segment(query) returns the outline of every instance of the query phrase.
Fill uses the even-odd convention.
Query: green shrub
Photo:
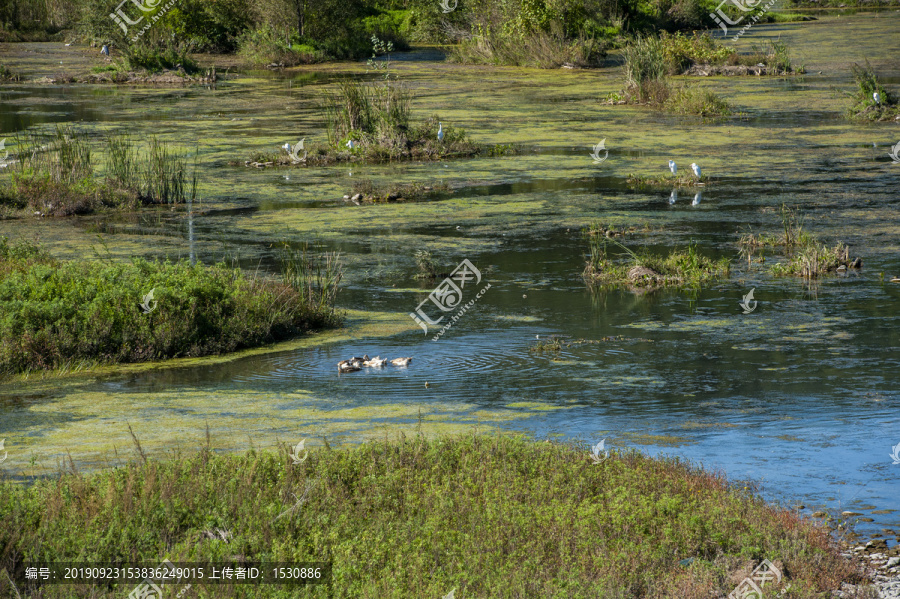
[[[344,448],[312,447],[303,463],[294,464],[286,449],[225,454],[209,447],[163,460],[148,456],[139,443],[140,429],[135,434],[135,461],[88,475],[70,471],[23,485],[7,479],[0,484],[0,544],[7,549],[0,562],[17,582],[22,597],[111,599],[125,597],[135,584],[92,585],[24,583],[26,562],[57,561],[131,564],[137,561],[208,562],[332,562],[332,583],[293,589],[270,585],[194,583],[189,596],[252,599],[302,596],[311,599],[377,597],[443,597],[456,588],[456,597],[657,597],[699,599],[727,595],[764,557],[779,565],[790,579],[766,585],[774,593],[791,585],[790,598],[812,599],[861,576],[854,562],[842,557],[827,528],[800,516],[797,511],[768,504],[746,487],[678,459],[655,459],[636,452],[615,451],[596,465],[583,445],[539,442],[521,437],[474,435],[429,439],[419,436],[349,445]],[[5,578],[1,577],[0,594],[14,596]]]
[[[55,261],[39,248],[23,243],[11,244],[4,238],[0,244],[0,374],[5,375],[44,369],[56,369],[84,363],[133,362],[228,352],[292,337],[311,329],[337,325],[339,321],[334,305],[341,270],[333,257],[327,258],[324,267],[306,254],[290,262],[284,282],[246,276],[239,270],[220,264],[212,267],[184,262],[152,262],[137,258],[126,264]],[[142,303],[152,289],[152,302]]]

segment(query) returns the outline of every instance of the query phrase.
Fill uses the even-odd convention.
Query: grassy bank
[[[66,216],[91,213],[103,209],[133,210],[143,205],[154,204],[179,204],[196,194],[195,166],[192,176],[185,156],[171,149],[166,143],[151,137],[144,149],[126,135],[112,134],[102,141],[99,148],[92,144],[85,133],[70,127],[58,127],[53,134],[44,135],[34,132],[17,134],[14,151],[0,181],[0,218],[25,215],[48,216]],[[96,160],[97,149],[105,158],[101,176]]]
[[[13,244],[0,237],[0,376],[52,369],[74,369],[99,363],[135,362],[223,353],[286,339],[314,329],[340,324],[333,305],[341,275],[340,266],[330,257],[323,263],[302,252],[293,252],[284,257],[284,274],[281,281],[247,276],[237,269],[220,264],[212,267],[181,262],[152,262],[140,259],[125,264],[102,261],[60,262],[50,257],[41,247],[24,242]]]
[[[727,258],[713,259],[700,255],[696,246],[693,242],[685,250],[675,249],[664,255],[655,255],[645,251],[638,254],[622,244],[611,239],[606,229],[598,224],[592,224],[584,233],[590,247],[590,257],[582,274],[588,285],[623,285],[633,287],[690,286],[696,287],[705,282],[729,275],[730,266]],[[615,258],[610,251],[611,245],[622,251],[622,257]]]
[[[832,247],[825,246],[816,235],[804,230],[804,217],[798,210],[789,208],[784,204],[781,209],[782,229],[779,233],[747,233],[740,238],[739,245],[742,253],[750,265],[759,252],[758,261],[765,261],[765,250],[774,250],[784,255],[787,259],[771,265],[770,269],[773,274],[799,276],[806,278],[813,278],[849,269],[861,268],[862,262],[860,258],[851,259],[849,249],[845,244],[839,242]]]
[[[853,64],[851,70],[856,87],[854,91],[848,94],[851,98],[851,104],[847,111],[848,117],[856,120],[879,121],[892,121],[900,118],[900,100],[895,93],[885,88],[874,69],[866,59],[865,65]]]
[[[455,588],[455,597],[617,597],[701,599],[728,594],[764,558],[786,571],[791,598],[813,598],[845,581],[858,580],[855,568],[839,556],[826,528],[800,518],[795,512],[768,505],[748,490],[677,460],[652,459],[636,453],[613,454],[595,465],[584,448],[497,435],[427,440],[421,437],[369,443],[340,450],[315,449],[298,465],[286,454],[251,451],[242,455],[216,455],[207,448],[163,462],[144,458],[130,465],[88,476],[73,472],[26,487],[5,483],[0,486],[0,547],[0,569],[22,573],[23,560],[85,560],[105,562],[222,560],[333,561],[332,587],[309,587],[303,597],[443,597]],[[266,587],[195,584],[192,591],[203,597],[291,597],[298,592]],[[43,587],[42,597],[120,597],[134,586],[100,587],[61,585]],[[11,595],[10,583],[0,575],[0,595]],[[18,592],[32,591],[18,577]]]

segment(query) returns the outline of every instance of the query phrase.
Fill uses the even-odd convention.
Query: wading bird
[[[671,173],[672,172],[673,176],[675,176],[677,172],[677,167],[676,163],[672,160],[669,160],[668,162]]]
[[[691,165],[690,165],[692,169],[694,174],[698,180],[701,178],[701,168],[695,163],[691,163]]]
[[[873,93],[873,98],[876,105],[879,105],[880,103],[880,95],[877,91]]]
[[[702,199],[702,192],[697,192],[692,202],[692,206],[700,205],[699,204]]]
[[[672,190],[669,200],[669,204],[675,204],[678,198],[678,195],[677,190]]]
[[[353,149],[356,147],[357,147],[358,143],[351,139],[350,141],[349,139],[346,145],[346,146],[352,150]]]
[[[110,54],[108,45],[104,44],[101,49],[101,54],[107,56],[107,58]]]
[[[442,123],[439,122],[439,129],[437,134],[437,138],[439,142],[442,142],[444,138],[444,133],[442,127]]]

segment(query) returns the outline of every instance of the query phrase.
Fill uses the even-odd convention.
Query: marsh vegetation
[[[612,239],[606,233],[607,229],[595,223],[585,229],[584,235],[588,242],[591,255],[582,274],[589,285],[620,285],[636,287],[687,286],[696,287],[705,282],[727,276],[730,270],[730,261],[726,258],[713,259],[700,254],[697,245],[692,242],[684,249],[674,249],[663,255],[657,255],[645,250],[636,253],[623,244]],[[611,251],[612,247],[621,251],[622,255],[614,256]]]
[[[0,482],[0,519],[8,524],[0,532],[0,543],[11,549],[0,565],[24,581],[24,560],[77,560],[89,556],[99,564],[145,561],[200,562],[224,560],[298,562],[332,560],[332,584],[304,588],[305,597],[358,597],[380,595],[392,588],[400,596],[442,597],[455,588],[460,597],[531,596],[584,596],[673,597],[702,599],[727,592],[765,556],[790,574],[791,597],[810,599],[860,576],[859,566],[843,558],[826,530],[794,512],[766,504],[749,489],[677,459],[652,459],[635,452],[613,452],[598,465],[591,462],[587,449],[572,443],[544,443],[518,437],[470,435],[429,440],[419,435],[331,450],[327,442],[296,465],[285,451],[225,455],[213,452],[208,434],[205,448],[163,461],[148,458],[135,435],[136,460],[125,466],[86,476],[73,469],[26,487]],[[42,597],[120,597],[127,586],[46,585]],[[205,597],[269,597],[266,585],[199,585]],[[0,576],[0,592],[12,593],[7,579]],[[18,591],[33,593],[32,582]]]
[[[334,305],[342,272],[336,255],[312,256],[307,250],[285,251],[282,262],[284,270],[281,280],[250,275],[222,263],[211,266],[180,261],[152,261],[136,258],[127,263],[98,260],[59,261],[41,247],[27,242],[10,243],[4,236],[0,244],[0,377],[43,370],[77,370],[97,364],[151,361],[177,357],[219,354],[290,338],[314,329],[336,326],[342,321]]]
[[[17,134],[13,154],[5,177],[0,182],[0,208],[6,216],[68,216],[89,213],[104,209],[134,210],[144,205],[159,204],[179,204],[196,197],[197,165],[189,167],[187,157],[156,137],[150,137],[142,147],[125,133],[111,133],[101,142],[99,155],[103,157],[103,175],[98,172],[98,149],[83,131],[70,126],[57,126],[54,133],[46,135],[33,131]]]

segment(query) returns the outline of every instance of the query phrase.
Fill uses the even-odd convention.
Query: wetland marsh
[[[306,439],[311,449],[421,432],[428,436],[500,430],[542,439],[575,440],[689,460],[737,481],[753,481],[762,497],[809,515],[817,511],[855,522],[857,533],[883,536],[893,549],[900,534],[900,468],[888,456],[900,439],[900,282],[900,183],[900,166],[888,154],[900,140],[900,122],[867,123],[846,119],[852,65],[868,59],[888,88],[900,89],[900,11],[823,16],[814,22],[756,25],[734,45],[740,52],[762,42],[785,41],[807,73],[780,77],[702,77],[699,84],[728,101],[733,114],[712,120],[605,102],[623,84],[613,53],[604,68],[547,70],[451,64],[426,51],[396,56],[392,68],[413,96],[411,112],[417,121],[439,113],[444,124],[464,129],[475,145],[516,145],[516,154],[418,162],[253,168],[232,164],[255,152],[276,152],[285,142],[327,140],[321,97],[343,80],[372,81],[363,63],[336,63],[277,71],[245,71],[212,87],[153,88],[15,83],[0,86],[0,138],[66,123],[97,142],[115,131],[139,140],[154,135],[198,160],[198,199],[189,211],[183,206],[63,218],[24,216],[0,220],[0,236],[40,241],[56,259],[194,258],[208,265],[223,260],[251,272],[279,273],[279,244],[341,254],[345,272],[338,302],[345,327],[234,354],[15,377],[0,382],[0,438],[6,438],[4,474],[19,481],[50,474],[70,460],[81,470],[106,469],[132,459],[131,428],[149,457],[211,445],[221,452],[238,452]],[[625,288],[589,287],[581,277],[591,252],[582,231],[594,221],[629,230],[622,243],[660,254],[693,244],[707,258],[732,260],[729,275],[702,284],[641,293]],[[743,234],[780,232],[782,205],[802,213],[805,228],[829,246],[843,241],[864,266],[811,280],[771,273],[777,252],[742,260],[738,243]],[[440,281],[417,278],[416,251],[430,251],[439,273],[449,273],[467,258],[491,288],[436,342],[409,317]],[[354,205],[343,197],[361,179],[378,186],[432,186],[416,201]],[[670,158],[686,173],[695,161],[711,184],[682,190],[629,186],[629,176],[666,177]],[[410,366],[338,374],[335,363],[362,354],[414,358]],[[559,352],[529,352],[536,340],[551,335],[599,342],[563,344]],[[52,67],[30,57],[15,70],[33,78]],[[62,44],[36,43],[28,51],[54,57]],[[603,138],[609,157],[597,164],[589,152]],[[746,315],[739,304],[752,288],[758,305]],[[0,61],[9,65],[18,45],[3,44]]]

